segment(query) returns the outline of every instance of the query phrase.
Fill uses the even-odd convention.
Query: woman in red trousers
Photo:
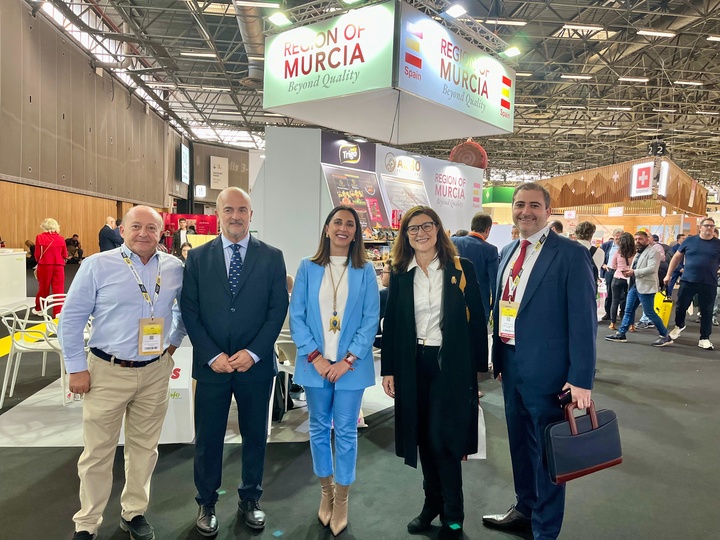
[[[64,294],[64,268],[69,254],[64,240],[59,233],[59,225],[55,219],[47,218],[41,223],[40,227],[44,232],[37,236],[35,242],[35,257],[38,263],[37,270],[37,278],[40,285],[36,296],[34,314],[39,315],[41,311],[40,299],[49,296],[51,289],[53,294]],[[58,305],[54,309],[53,317],[57,317],[62,307]]]

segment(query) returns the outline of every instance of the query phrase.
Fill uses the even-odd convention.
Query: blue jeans
[[[335,474],[335,482],[342,485],[349,485],[354,482],[356,475],[357,445],[357,423],[364,390],[336,390],[334,384],[324,381],[324,387],[305,387],[309,416],[309,425],[310,443],[314,473],[321,478]],[[331,444],[331,426],[335,430],[335,467],[333,467],[333,454]]]
[[[637,307],[641,304],[645,313],[650,321],[654,323],[660,335],[664,337],[668,335],[667,329],[662,320],[657,314],[654,309],[654,301],[655,293],[642,294],[637,292],[636,286],[634,284],[628,292],[626,300],[626,305],[623,319],[620,327],[618,331],[621,334],[626,335],[630,325],[634,323],[634,314]]]

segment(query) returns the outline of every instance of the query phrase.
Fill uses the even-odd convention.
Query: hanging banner
[[[389,2],[358,9],[353,9],[337,17],[284,32],[266,39],[263,105],[266,109],[288,104],[327,99],[391,86],[392,76],[395,2]]]
[[[228,187],[228,158],[215,156],[210,156],[210,173],[211,189],[217,189],[221,190]]]
[[[455,34],[446,27],[407,4],[402,3],[401,30],[397,59],[398,65],[398,80],[400,89],[455,110],[509,132],[513,130],[515,88],[515,72],[496,59],[471,43]]]
[[[632,165],[631,182],[631,191],[630,196],[633,197],[648,196],[652,195],[652,181],[654,169],[654,163],[652,161],[643,163]]]

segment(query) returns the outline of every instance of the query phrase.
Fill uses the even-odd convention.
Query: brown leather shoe
[[[608,328],[612,330],[616,330],[617,328],[615,323],[610,323],[609,327]]]
[[[519,530],[523,529],[527,530],[531,529],[531,519],[518,511],[513,504],[505,514],[489,515],[482,516],[482,521],[484,525],[493,528],[509,530]]]

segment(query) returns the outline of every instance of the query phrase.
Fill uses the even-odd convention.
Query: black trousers
[[[444,522],[458,523],[462,524],[464,518],[462,484],[461,456],[454,456],[442,439],[442,425],[448,420],[442,417],[442,390],[440,384],[440,369],[438,361],[439,347],[418,346],[416,367],[417,371],[418,441],[419,456],[423,475],[423,483],[425,498],[424,512],[439,513]]]
[[[263,491],[262,484],[266,446],[270,392],[272,387],[272,379],[265,381],[255,381],[245,384],[239,384],[234,377],[220,383],[210,383],[201,381],[197,383],[195,398],[195,423],[196,435],[194,469],[194,478],[197,491],[196,500],[200,505],[215,504],[218,498],[217,490],[221,487],[222,475],[223,449],[231,399],[234,394],[237,405],[240,434],[242,438],[242,480],[238,488],[238,494],[241,500],[260,499]]]
[[[676,327],[684,327],[687,310],[696,294],[698,298],[697,305],[699,309],[701,318],[700,327],[700,339],[709,339],[712,331],[712,314],[717,291],[717,286],[703,283],[692,283],[681,280],[676,307],[675,320]]]
[[[628,281],[623,278],[614,278],[612,281],[611,291],[612,289],[612,302],[611,309],[609,313],[611,323],[617,323],[618,308],[624,313],[625,305],[625,301],[628,290]]]

